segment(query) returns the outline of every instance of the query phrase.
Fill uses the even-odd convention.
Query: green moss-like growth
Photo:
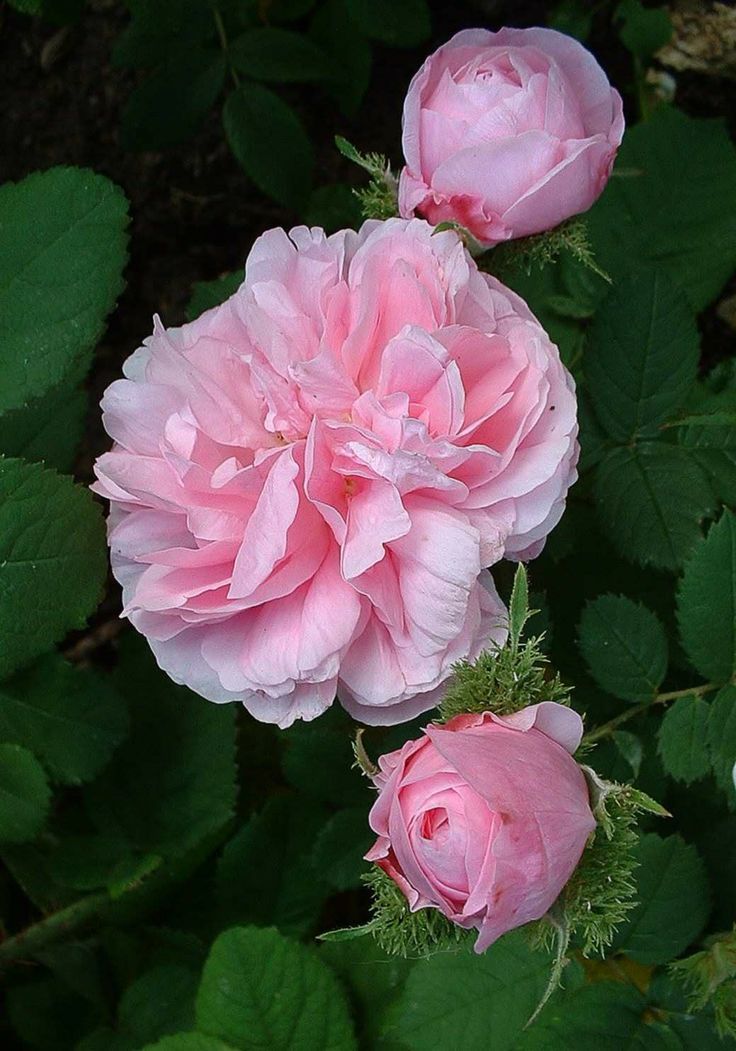
[[[536,267],[542,267],[557,260],[564,251],[608,282],[611,278],[596,262],[589,239],[585,221],[580,218],[572,218],[549,231],[503,243],[482,258],[481,267],[501,277],[521,272],[528,274]]]
[[[736,925],[732,931],[717,935],[707,941],[705,949],[670,965],[670,973],[683,983],[688,999],[688,1006],[694,1013],[709,1006],[713,1009],[716,1027],[721,1037],[736,1037]]]
[[[336,136],[335,142],[340,152],[348,159],[368,172],[370,179],[368,186],[354,192],[360,203],[363,214],[366,219],[375,219],[384,220],[398,215],[397,190],[397,182],[385,157],[376,153],[363,154],[341,136]]]
[[[474,934],[455,926],[436,908],[426,908],[411,913],[407,900],[399,888],[379,867],[374,865],[363,877],[363,881],[372,891],[372,921],[367,927],[379,945],[386,953],[407,958],[430,956],[437,952],[456,949]]]

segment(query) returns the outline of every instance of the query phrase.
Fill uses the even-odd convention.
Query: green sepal
[[[377,153],[362,154],[347,140],[341,136],[335,135],[335,144],[342,155],[368,172],[371,180],[366,188],[353,191],[358,199],[365,218],[382,220],[397,216],[398,212],[397,194],[398,185],[385,156]]]

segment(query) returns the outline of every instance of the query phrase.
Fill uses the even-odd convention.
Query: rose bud
[[[478,29],[462,31],[431,55],[413,78],[403,108],[403,147],[406,163],[400,178],[399,206],[402,216],[421,215],[433,223],[453,221],[468,229],[478,241],[487,246],[550,229],[591,206],[605,187],[625,127],[621,99],[592,55],[577,40],[550,29],[503,29],[494,32]]]
[[[505,717],[490,713],[459,715],[444,725],[430,724],[420,739],[408,742],[402,749],[381,757],[374,780],[380,793],[368,820],[379,837],[365,859],[376,862],[405,894],[412,912],[427,907],[439,909],[454,925],[478,930],[475,952],[484,952],[501,934],[541,917],[550,909],[577,865],[595,824],[584,774],[572,757],[582,737],[582,720],[575,711],[553,702],[542,702]]]

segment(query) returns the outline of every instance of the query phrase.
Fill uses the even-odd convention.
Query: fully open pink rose
[[[247,261],[244,284],[226,303],[181,328],[165,330],[157,319],[153,336],[130,359],[103,398],[104,421],[114,447],[98,460],[96,490],[111,501],[109,535],[114,573],[123,586],[125,613],[149,641],[161,666],[175,679],[214,701],[242,701],[257,718],[287,726],[296,718],[313,719],[339,696],[346,709],[365,722],[390,724],[431,708],[454,662],[505,638],[505,612],[485,568],[501,558],[533,555],[560,516],[577,457],[576,396],[555,348],[521,299],[478,270],[453,232],[434,235],[426,222],[396,220],[326,237],[320,229],[271,230],[257,240]]]
[[[552,29],[503,29],[495,33],[480,29],[463,30],[429,57],[412,81],[404,104],[403,145],[406,164],[400,178],[399,203],[402,216],[422,215],[434,224],[451,219],[469,230],[485,246],[547,230],[590,207],[605,187],[624,128],[621,99],[592,55],[577,41]]]
[[[582,737],[582,721],[574,711],[552,702],[544,702],[502,718],[489,713],[457,716],[445,725],[429,725],[421,738],[382,758],[375,781],[380,793],[368,820],[379,837],[366,858],[377,863],[400,887],[413,911],[428,907],[439,908],[455,925],[479,930],[475,951],[482,952],[507,931],[545,915],[574,871],[595,824],[584,774],[572,757]]]

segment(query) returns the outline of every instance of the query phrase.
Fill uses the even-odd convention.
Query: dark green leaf
[[[349,1051],[356,1046],[345,998],[335,976],[313,950],[285,938],[273,929],[242,927],[228,930],[216,939],[205,965],[196,1005],[197,1025],[204,1032],[221,1038],[239,1049],[262,1047],[277,1051]]]
[[[144,644],[135,639],[119,664],[114,680],[119,691],[128,701],[131,718],[131,733],[100,778],[87,789],[87,804],[100,831],[127,840],[140,851],[156,855],[173,856],[185,853],[215,831],[225,826],[232,816],[236,797],[234,706],[212,704],[173,683],[157,669]]]
[[[102,514],[88,491],[50,470],[15,459],[0,459],[0,679],[49,648],[69,630],[82,627],[99,599],[106,574],[106,558]]]
[[[659,752],[666,771],[677,780],[688,784],[703,777],[709,772],[710,764],[706,744],[706,730],[709,719],[709,704],[695,694],[678,699],[667,711],[659,729]]]
[[[713,507],[712,493],[703,472],[684,449],[663,443],[644,443],[635,447],[622,447],[609,452],[598,466],[595,481],[595,494],[601,524],[620,553],[629,560],[665,569],[676,569],[691,551],[701,535],[701,523]]]
[[[134,1038],[138,1044],[152,1042],[166,1035],[194,1028],[194,1002],[198,984],[198,974],[190,968],[178,965],[159,965],[143,973],[126,990],[118,1007],[118,1025],[121,1032]]]
[[[0,450],[3,454],[31,461],[43,461],[48,466],[62,472],[70,471],[73,465],[76,451],[82,436],[88,407],[88,393],[81,389],[69,388],[64,384],[40,398],[32,400],[25,408],[13,410],[0,415]]]
[[[736,517],[731,511],[725,511],[718,522],[712,526],[706,538],[697,545],[686,565],[678,592],[677,615],[683,647],[693,666],[706,678],[721,683],[729,681],[736,672]]]
[[[122,289],[122,272],[126,257],[127,202],[121,191],[105,178],[80,168],[55,168],[31,175],[18,184],[8,183],[0,188],[0,346],[0,412],[20,407],[56,386],[92,347],[102,331],[105,319]]]
[[[736,155],[723,122],[695,119],[664,105],[649,119],[628,130],[619,153],[618,167],[638,173],[626,178],[612,177],[602,198],[586,216],[597,261],[616,281],[625,278],[635,264],[648,262],[663,266],[681,289],[695,311],[700,311],[719,291],[736,266],[736,209],[725,207],[725,203],[736,199]]]
[[[413,965],[414,961],[388,955],[379,948],[372,937],[365,937],[351,941],[333,941],[322,943],[319,956],[328,963],[348,988],[359,1008],[359,1016],[362,1026],[363,1046],[379,1048],[383,1051],[393,1051],[394,1045],[381,1035],[387,1010],[400,992]]]
[[[516,1046],[525,1025],[541,998],[548,980],[551,961],[545,953],[532,950],[522,932],[514,932],[505,936],[480,957],[469,951],[442,953],[417,962],[410,973],[392,1015],[393,1026],[389,1033],[413,1051],[434,1051],[438,1048],[482,1048],[488,1046],[489,1034],[493,1034],[493,1051],[506,1051]]]
[[[246,173],[261,191],[284,205],[298,210],[305,204],[311,188],[313,161],[312,146],[299,119],[291,108],[269,89],[256,84],[242,84],[225,102],[223,118],[226,135],[236,158]]]
[[[736,785],[734,778],[734,770],[736,766],[736,686],[730,685],[720,690],[710,707],[707,729],[707,741],[714,773],[718,783],[726,792],[731,800],[735,799]]]
[[[641,963],[650,965],[666,963],[677,956],[693,942],[705,925],[710,910],[709,891],[704,865],[695,848],[676,834],[663,839],[653,833],[641,837],[636,853],[640,866],[636,871],[639,902],[619,931],[614,947]]]
[[[650,700],[656,693],[667,671],[668,653],[666,634],[660,621],[649,609],[623,596],[604,595],[585,605],[579,629],[579,644],[592,675],[602,688],[617,697],[634,702]]]
[[[101,1012],[93,1007],[89,1002],[74,994],[57,979],[47,976],[9,989],[7,997],[7,1014],[15,1030],[23,1041],[23,1048],[34,1048],[40,1051],[68,1051],[93,1025],[99,1025]]]
[[[726,505],[736,505],[736,425],[718,426],[693,424],[678,431],[678,441],[689,450],[693,458],[701,467],[708,477],[711,485],[719,499]]]
[[[50,792],[43,769],[31,753],[24,748],[11,744],[0,744],[0,843],[20,843],[33,839],[44,825],[49,808]]]
[[[325,85],[344,115],[350,117],[355,116],[369,84],[372,64],[372,47],[346,8],[350,0],[325,0],[315,13],[311,29],[314,38],[328,54],[334,81]]]
[[[229,51],[230,59],[235,68],[252,79],[275,83],[323,81],[331,78],[331,71],[325,54],[315,43],[303,34],[273,27],[264,27],[247,31],[232,42]]]
[[[118,65],[135,67],[156,66],[178,49],[203,43],[215,37],[216,31],[211,5],[200,0],[126,0],[132,16],[131,21],[115,43],[113,50],[113,62]]]
[[[616,285],[596,313],[585,358],[585,371],[589,394],[599,420],[612,439],[623,443],[633,437],[656,435],[658,426],[681,407],[696,377],[699,353],[699,342],[695,319],[681,293],[664,271],[646,270],[637,272]]]
[[[243,272],[239,270],[234,272],[225,274],[211,281],[196,282],[193,287],[191,298],[187,307],[187,320],[194,320],[207,310],[219,305],[232,295],[240,286],[243,280]]]
[[[226,64],[222,53],[214,48],[197,48],[177,53],[162,65],[133,91],[124,109],[121,127],[121,137],[124,148],[139,151],[162,150],[175,146],[189,138],[196,132],[221,91],[225,79]]]
[[[149,1044],[141,1051],[233,1051],[232,1045],[226,1044],[217,1038],[202,1033],[190,1032],[166,1036],[154,1044]],[[104,1044],[90,1051],[118,1051],[117,1046],[109,1050]],[[77,1051],[87,1051],[87,1049],[78,1048]]]
[[[302,934],[315,924],[328,890],[312,860],[314,841],[325,820],[325,813],[322,808],[291,795],[271,798],[260,813],[252,817],[226,846],[218,865],[215,885],[217,902],[228,923],[252,922],[264,925],[275,924],[285,933]]]
[[[76,784],[92,779],[110,758],[114,750],[124,740],[128,727],[127,710],[107,679],[87,669],[76,669],[56,655],[49,655],[0,686],[0,738],[32,749],[46,765],[55,779],[63,783]]]
[[[620,23],[619,35],[626,48],[641,61],[646,61],[671,39],[673,28],[667,11],[660,7],[656,8],[646,7],[638,0],[621,0],[616,9],[615,16]]]
[[[105,886],[113,882],[116,874],[132,864],[131,852],[126,842],[112,836],[83,836],[65,835],[51,855],[49,862],[50,870],[53,880],[62,886],[81,891],[91,891]]]
[[[351,228],[356,229],[361,225],[362,217],[359,201],[348,184],[337,183],[332,185],[320,187],[312,193],[305,215],[305,223],[310,226],[320,226],[330,233],[340,229]]]
[[[347,9],[359,28],[368,36],[391,46],[414,47],[422,43],[428,38],[431,28],[430,15],[426,0],[404,0],[400,3],[396,3],[391,0],[346,0]]]
[[[283,769],[287,781],[307,797],[338,806],[364,805],[372,798],[365,778],[353,767],[352,745],[354,726],[341,709],[335,706],[314,722],[295,724],[281,735],[284,742]]]
[[[340,891],[361,886],[361,875],[367,870],[367,864],[363,859],[375,838],[368,824],[366,811],[362,807],[342,810],[332,816],[323,826],[314,844],[313,860],[316,871],[322,873],[330,886]]]

